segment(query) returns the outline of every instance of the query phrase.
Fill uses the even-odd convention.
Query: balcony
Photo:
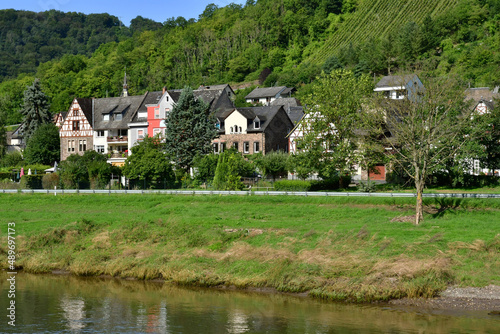
[[[127,143],[128,141],[128,136],[108,136],[107,138],[107,142],[110,143]]]

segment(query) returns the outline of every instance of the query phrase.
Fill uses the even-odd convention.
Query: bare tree
[[[402,168],[407,175],[414,181],[417,196],[416,207],[415,224],[419,224],[423,218],[423,202],[422,197],[428,176],[434,172],[441,169],[443,161],[455,158],[460,150],[470,141],[475,140],[482,130],[483,119],[473,114],[473,109],[470,103],[464,102],[464,89],[454,79],[436,79],[428,78],[423,80],[424,86],[415,85],[408,90],[400,92],[403,98],[393,100],[382,96],[375,97],[375,111],[368,113],[371,126],[375,125],[381,137],[385,137],[392,162]],[[404,82],[394,86],[404,87]]]

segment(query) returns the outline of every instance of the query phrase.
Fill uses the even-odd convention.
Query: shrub
[[[47,174],[43,175],[42,180],[42,185],[43,189],[55,189],[53,188],[59,185],[59,175],[55,173],[49,173],[51,174]]]
[[[307,191],[311,190],[311,182],[309,181],[295,180],[279,180],[281,181],[276,181],[274,184],[274,189],[278,191]]]
[[[21,179],[20,184],[20,188],[23,189],[42,189],[42,182],[43,174],[38,174],[36,175],[24,175]]]

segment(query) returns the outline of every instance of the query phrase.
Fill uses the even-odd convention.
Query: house
[[[222,152],[228,148],[234,148],[243,154],[266,153],[279,150],[288,151],[288,141],[286,137],[287,133],[293,128],[293,124],[286,112],[282,106],[266,106],[262,107],[254,107],[227,109],[221,110],[216,113],[219,136],[212,143],[214,153]]]
[[[94,149],[99,153],[108,154],[108,163],[118,166],[123,165],[129,153],[129,149],[133,144],[133,140],[129,140],[129,125],[137,116],[139,110],[148,96],[148,91],[144,95],[134,96],[123,96],[119,97],[94,99]]]
[[[259,103],[263,105],[270,105],[274,100],[285,97],[291,97],[292,92],[296,89],[292,88],[288,88],[285,86],[277,86],[279,87],[256,88],[250,93],[245,97],[246,102],[255,104]]]
[[[416,95],[424,88],[422,83],[416,74],[407,74],[409,75],[391,76],[384,76],[375,86],[374,92],[382,92],[387,98],[394,99],[402,99],[406,97],[411,98],[416,98]]]
[[[473,88],[468,88],[465,92],[465,101],[473,100],[473,109],[477,115],[482,115],[493,112],[495,108],[496,99],[500,99],[499,87],[497,86],[491,91],[489,87]],[[473,159],[469,173],[473,175],[480,175],[480,174],[500,176],[500,169],[492,170],[485,168],[481,168],[481,161],[478,159]]]
[[[26,144],[23,137],[22,128],[22,124],[19,124],[14,131],[10,131],[6,132],[7,146],[7,152],[22,151],[26,146]]]
[[[93,111],[93,99],[85,98],[75,98],[72,103],[60,127],[59,133],[60,135],[60,140],[61,162],[72,154],[76,154],[83,155],[84,152],[89,149],[93,149],[94,145],[93,122],[94,124]]]
[[[304,114],[304,109],[300,103],[296,98],[286,97],[288,98],[280,98],[275,100],[270,103],[271,106],[278,105],[283,106],[289,117],[294,124],[295,125],[301,120]]]

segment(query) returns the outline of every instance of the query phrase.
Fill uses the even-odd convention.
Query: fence
[[[112,190],[66,189],[49,190],[35,189],[1,189],[0,193],[46,194],[52,195],[75,194],[154,194],[177,195],[228,195],[251,196],[292,196],[315,197],[416,197],[416,193],[373,193],[351,192],[305,192],[283,191],[227,191],[205,190]],[[433,198],[495,198],[500,199],[500,194],[481,194],[463,193],[459,194],[455,193],[446,193],[434,194],[424,193],[422,197]]]

